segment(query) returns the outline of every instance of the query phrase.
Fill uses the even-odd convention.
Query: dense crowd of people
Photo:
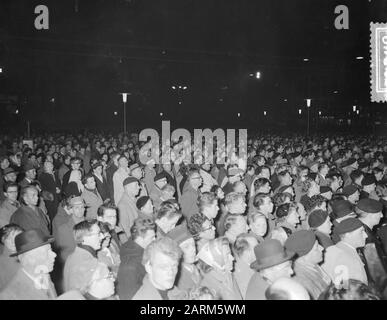
[[[312,136],[248,135],[247,161],[232,161],[228,158],[225,164],[192,164],[174,159],[172,163],[140,162],[138,153],[145,142],[138,142],[138,135],[89,134],[56,134],[32,137],[31,143],[9,136],[0,137],[0,251],[0,299],[31,300],[63,299],[90,300],[110,299],[133,300],[311,300],[378,300],[387,298],[387,143],[385,137],[338,136],[334,137]]]

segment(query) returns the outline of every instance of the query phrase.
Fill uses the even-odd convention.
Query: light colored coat
[[[96,188],[95,192],[91,191],[85,188],[81,195],[81,197],[84,201],[86,206],[86,218],[89,219],[97,219],[97,213],[98,209],[103,203],[103,202],[102,198]]]
[[[16,210],[20,207],[20,203],[19,205],[18,201],[16,205],[12,203],[7,199],[5,199],[0,205],[0,228],[8,224],[9,224],[11,217]],[[1,193],[3,191],[1,190],[0,190]]]
[[[114,197],[114,201],[116,205],[118,204],[124,192],[123,182],[129,175],[128,171],[124,171],[122,168],[120,168],[116,170],[113,175],[113,183]]]
[[[364,265],[355,248],[342,241],[340,241],[335,245],[328,247],[326,250],[324,262],[321,267],[327,272],[330,277],[332,281],[336,283],[340,278],[344,277],[350,279],[355,279],[360,281],[368,285],[367,275],[365,270]]]
[[[136,206],[136,199],[134,198],[129,197],[128,193],[124,193],[121,199],[118,203],[118,216],[119,220],[118,223],[119,227],[123,230],[129,239],[131,234],[130,230],[133,224],[135,219],[137,219],[138,215],[138,210]]]

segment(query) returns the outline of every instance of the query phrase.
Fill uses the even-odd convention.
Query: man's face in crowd
[[[3,170],[9,167],[9,160],[6,158],[2,160],[0,164],[1,169],[3,169]]]
[[[85,206],[83,202],[81,203],[74,204],[71,208],[71,211],[70,211],[75,217],[79,219],[84,217],[85,210]]]
[[[104,236],[99,227],[97,224],[94,224],[91,229],[89,234],[84,237],[84,241],[83,244],[91,247],[95,250],[99,250],[101,248],[101,244],[104,238]]]
[[[270,197],[265,197],[263,201],[263,203],[260,207],[260,211],[265,214],[268,214],[273,212],[274,205]]]
[[[202,226],[202,230],[200,234],[200,238],[202,239],[211,240],[215,238],[215,228],[209,220],[205,220],[207,221],[204,221]]]
[[[168,290],[172,288],[174,284],[179,265],[179,261],[161,252],[155,252],[154,256],[151,258],[150,262],[147,263],[145,267],[148,274],[152,282],[156,287],[157,289],[162,290]]]
[[[219,209],[218,202],[216,199],[212,204],[208,205],[203,208],[203,214],[209,218],[209,219],[213,219],[217,216]]]
[[[42,273],[46,274],[50,273],[53,269],[56,256],[56,254],[52,251],[50,243],[45,245],[41,246],[32,250],[26,253],[30,256],[30,258],[34,260],[35,266],[35,272],[38,273]]]
[[[236,216],[236,219],[234,223],[231,227],[231,230],[234,235],[238,235],[243,233],[247,233],[250,228],[249,227],[244,216],[240,215]]]
[[[245,212],[247,205],[243,198],[242,197],[238,197],[237,199],[232,202],[229,206],[229,212],[235,214],[242,214]]]
[[[133,182],[125,186],[125,189],[127,193],[128,194],[135,197],[139,194],[140,188],[139,184],[137,182]]]
[[[10,182],[16,182],[17,178],[17,176],[15,172],[11,172],[4,176],[4,180]]]
[[[267,229],[268,228],[267,223],[267,219],[263,216],[259,216],[261,217],[256,218],[256,220],[250,224],[250,228],[253,233],[257,235],[262,237],[266,235]]]
[[[111,229],[115,228],[117,224],[117,213],[115,209],[106,209],[104,213],[102,218],[102,222],[108,223]]]
[[[153,214],[154,210],[154,207],[150,198],[146,203],[141,209],[142,212],[146,214],[151,214],[149,215]]]
[[[144,172],[142,168],[140,167],[137,168],[133,170],[132,169],[131,175],[137,179],[140,180],[143,178]]]
[[[319,264],[323,259],[323,247],[320,245],[319,244],[317,240],[316,240],[314,245],[310,252],[308,254],[309,261],[313,264]]]
[[[121,157],[123,158],[120,158],[119,162],[119,166],[122,168],[127,168],[128,166],[128,161],[125,157]]]
[[[24,201],[25,201],[27,205],[31,205],[36,206],[38,203],[39,198],[38,195],[38,191],[35,189],[29,188],[26,192],[24,196]]]
[[[80,160],[76,160],[72,162],[71,165],[73,170],[79,170],[81,165],[81,161]]]
[[[16,186],[10,186],[12,187],[8,187],[7,191],[4,193],[7,199],[8,198],[10,201],[15,202],[17,200],[18,196],[18,187]]]
[[[360,194],[358,190],[356,190],[353,194],[348,196],[348,200],[353,204],[357,204],[360,198]]]
[[[330,217],[327,217],[323,224],[318,227],[317,230],[327,235],[330,235],[332,231],[332,227],[333,225],[329,218]]]
[[[367,235],[364,229],[364,227],[361,227],[345,235],[346,237],[349,241],[351,245],[355,248],[360,248],[365,246],[365,242],[367,238]]]
[[[89,177],[86,182],[85,187],[90,190],[94,190],[96,187],[96,183],[94,177]]]
[[[36,178],[36,170],[34,169],[33,169],[26,171],[26,173],[25,174],[28,179],[33,180]]]

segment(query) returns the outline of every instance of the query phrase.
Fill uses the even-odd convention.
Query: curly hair
[[[199,238],[200,233],[203,231],[203,225],[205,221],[209,220],[207,217],[200,213],[198,213],[193,215],[192,215],[189,220],[187,226],[189,231],[194,238],[195,240],[199,240],[200,236]]]

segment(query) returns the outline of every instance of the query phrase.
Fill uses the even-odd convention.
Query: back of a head
[[[271,285],[266,289],[265,295],[267,300],[310,300],[310,297],[306,289],[300,284],[296,281],[290,278],[279,278]]]
[[[320,298],[322,300],[381,300],[381,296],[379,292],[373,287],[369,285],[367,285],[362,282],[358,280],[353,279],[349,279],[348,282],[339,287],[336,286],[332,283],[330,286]]]

